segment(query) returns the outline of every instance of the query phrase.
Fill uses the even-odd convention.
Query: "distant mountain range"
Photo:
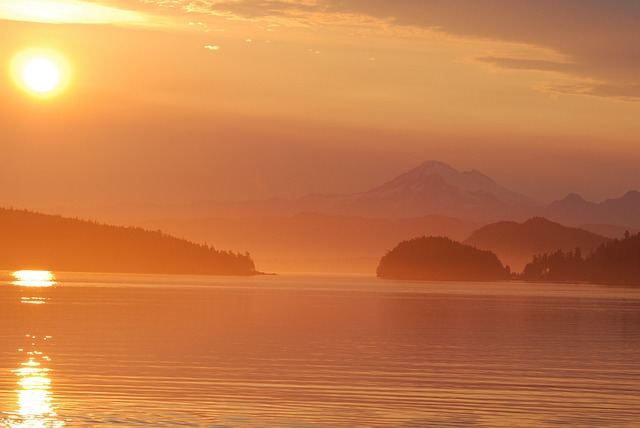
[[[586,201],[579,195],[575,194],[571,194],[559,201],[555,201],[548,206],[545,211],[546,217],[568,225],[605,224],[630,227],[635,228],[640,228],[640,192],[636,191],[630,191],[618,199],[608,199],[600,203],[595,203]]]
[[[313,194],[293,199],[273,199],[232,202],[211,201],[193,204],[179,208],[175,207],[171,216],[183,216],[188,213],[192,217],[290,216],[306,212],[313,212],[328,215],[399,219],[415,218],[432,215],[446,216],[472,222],[485,222],[508,218],[525,218],[542,205],[528,197],[512,192],[501,186],[488,177],[476,171],[460,172],[448,165],[437,161],[427,161],[413,169],[379,186],[360,193],[333,195]]]
[[[528,197],[509,190],[478,171],[461,172],[442,162],[427,161],[387,182],[360,193],[329,195],[312,194],[294,199],[277,198],[239,201],[206,201],[183,205],[166,206],[141,204],[101,207],[93,209],[59,209],[54,213],[100,221],[113,224],[132,225],[161,230],[197,242],[209,242],[227,247],[250,251],[261,267],[264,261],[286,260],[298,270],[305,270],[316,261],[343,258],[368,258],[359,271],[369,271],[380,251],[400,241],[423,235],[442,235],[457,240],[464,240],[472,231],[485,224],[503,221],[522,222],[533,217],[542,217],[569,226],[579,226],[592,232],[610,237],[621,237],[627,229],[632,233],[640,231],[640,192],[632,191],[617,199],[610,199],[600,203],[587,202],[575,193],[547,206]],[[273,270],[288,269],[284,264],[275,263]],[[265,270],[272,270],[268,263]]]
[[[547,206],[529,197],[509,190],[476,170],[461,172],[444,163],[436,161],[427,161],[381,185],[360,193],[331,195],[312,194],[292,199],[277,198],[237,201],[206,201],[183,205],[165,205],[137,204],[103,207],[92,209],[58,209],[64,214],[109,221],[126,222],[154,219],[185,219],[281,216],[286,217],[308,212],[330,215],[393,219],[422,217],[429,215],[448,216],[475,223],[486,223],[504,220],[522,221],[535,216],[542,216],[567,225],[610,225],[629,228],[640,229],[640,191],[631,191],[617,199],[609,199],[600,203],[587,202],[577,194],[572,194]]]

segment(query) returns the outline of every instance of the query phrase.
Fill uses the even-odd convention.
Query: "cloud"
[[[555,93],[559,94],[576,95],[603,97],[631,102],[640,102],[640,84],[630,83],[623,83],[619,84],[602,82],[594,82],[586,81],[584,82],[574,82],[570,83],[554,82],[543,82],[535,88],[541,91]]]
[[[526,59],[505,57],[489,56],[482,56],[475,58],[475,61],[500,68],[504,69],[521,70],[527,70],[553,72],[571,72],[576,68],[575,64],[549,60],[535,59]]]
[[[189,14],[209,15],[283,26],[315,26],[342,23],[364,25],[378,29],[404,31],[418,36],[447,38],[479,42],[474,62],[508,70],[526,70],[565,74],[556,88],[564,88],[566,79],[573,78],[578,87],[586,81],[600,82],[589,94],[596,96],[636,101],[638,78],[640,73],[640,0],[547,0],[525,1],[501,0],[455,0],[297,0],[140,0],[145,3]],[[482,41],[514,46],[519,45],[523,53],[532,49],[547,53],[534,58],[485,52]],[[581,91],[565,91],[561,93],[584,93]]]
[[[630,101],[638,101],[637,89],[640,72],[640,2],[633,0],[562,0],[515,1],[511,0],[458,0],[454,2],[446,0],[402,0],[391,2],[383,0],[344,0],[339,3],[353,12],[359,12],[382,18],[387,18],[396,25],[411,26],[421,28],[435,28],[446,34],[480,40],[487,39],[543,48],[554,54],[533,59],[524,59],[508,56],[477,55],[478,62],[488,64],[508,70],[525,70],[564,73],[566,78],[573,77],[575,84],[581,90],[568,90],[565,83],[548,85],[548,89],[556,88],[559,92],[573,94],[584,94]],[[585,84],[586,80],[600,82],[596,84]],[[563,61],[558,61],[557,56],[563,57]],[[591,90],[585,91],[585,85]]]

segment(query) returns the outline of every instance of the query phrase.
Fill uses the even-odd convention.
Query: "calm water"
[[[58,274],[53,287],[28,287],[16,285],[8,272],[0,272],[0,426],[20,427],[131,426],[282,427],[552,427],[640,427],[640,290],[595,286],[507,283],[486,284],[395,282],[366,277],[320,277],[286,276],[243,278]]]

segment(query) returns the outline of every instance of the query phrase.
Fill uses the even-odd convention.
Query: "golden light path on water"
[[[17,401],[18,407],[15,411],[9,413],[3,422],[4,426],[15,428],[22,427],[45,428],[64,427],[64,421],[59,420],[54,407],[51,392],[51,378],[49,377],[50,369],[45,366],[50,358],[36,350],[27,352],[27,361],[22,362],[19,368],[11,371],[18,377]],[[30,337],[35,341],[36,337]]]
[[[39,350],[51,336],[38,336],[31,334],[24,335],[28,342],[26,347],[17,350],[25,354],[26,358],[17,369],[10,371],[18,377],[16,390],[17,398],[17,409],[10,412],[5,412],[5,416],[0,422],[0,426],[15,428],[59,428],[65,425],[64,421],[60,420],[55,410],[51,389],[51,369],[47,367],[50,361],[49,357]],[[53,273],[49,271],[22,270],[11,273],[14,279],[13,284],[34,292],[39,288],[53,287],[56,283]],[[43,297],[33,296],[21,297],[22,303],[32,303],[43,304],[48,301]]]

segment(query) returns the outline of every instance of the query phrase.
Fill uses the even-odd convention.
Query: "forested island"
[[[640,285],[640,233],[632,235],[627,232],[622,239],[615,239],[601,245],[591,253],[583,257],[581,250],[577,248],[572,252],[558,251],[535,256],[531,262],[525,266],[524,270],[520,277],[526,280],[553,281],[564,281],[587,282],[605,284]]]
[[[198,244],[157,231],[151,231],[140,228],[105,225],[94,222],[20,210],[0,208],[0,270],[37,269],[64,271],[175,274],[240,275],[258,274],[250,254],[219,250],[205,244]]]
[[[631,285],[640,285],[640,233],[632,235],[627,232],[623,238],[610,240],[602,244],[584,257],[579,247],[572,251],[559,250],[534,256],[532,261],[527,264],[522,273],[511,273],[509,266],[504,267],[495,253],[459,243],[443,237],[422,237],[402,242],[382,257],[377,269],[377,277],[392,279],[427,280],[482,281],[517,279],[528,281],[563,282],[584,282],[602,284]]]
[[[511,276],[509,267],[504,267],[495,254],[490,251],[480,250],[474,247],[456,242],[446,237],[420,237],[399,243],[395,248],[387,252],[381,259],[376,272],[378,277],[388,279],[421,280],[485,281],[494,280],[508,280]]]

